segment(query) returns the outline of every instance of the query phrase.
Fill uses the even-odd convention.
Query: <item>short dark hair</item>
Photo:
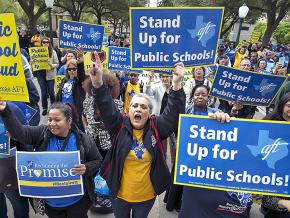
[[[208,86],[204,85],[198,85],[196,86],[192,89],[192,91],[190,97],[190,99],[192,99],[194,95],[194,94],[198,88],[205,88],[206,89],[208,94],[209,94],[210,90],[210,88]]]

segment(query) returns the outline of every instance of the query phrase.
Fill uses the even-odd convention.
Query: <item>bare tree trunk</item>
[[[28,20],[29,28],[32,35],[35,35],[37,31],[36,23],[37,19],[36,21],[35,16],[30,16]]]
[[[102,23],[102,15],[100,14],[99,13],[97,17],[98,21],[98,24],[101,25]]]

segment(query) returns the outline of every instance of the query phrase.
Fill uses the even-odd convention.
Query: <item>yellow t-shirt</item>
[[[149,200],[155,198],[155,192],[150,179],[151,162],[152,158],[150,154],[144,146],[142,140],[143,130],[133,130],[134,140],[131,150],[127,156],[124,164],[121,181],[121,185],[117,197],[122,199],[128,202],[141,202]]]
[[[245,56],[245,54],[242,54],[238,52],[236,52],[235,57],[235,61],[233,67],[234,68],[239,68],[240,63],[241,61]]]
[[[140,85],[138,83],[135,85],[131,84],[129,80],[127,86],[125,93],[124,102],[124,111],[127,115],[129,111],[129,106],[132,98],[136,93],[140,93]]]

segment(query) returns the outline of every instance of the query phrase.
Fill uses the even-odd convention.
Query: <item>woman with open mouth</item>
[[[185,107],[185,94],[181,86],[181,81],[186,70],[181,62],[175,65],[172,82],[172,87],[169,93],[168,103],[162,114],[156,117],[151,115],[153,106],[150,97],[142,93],[135,94],[130,103],[128,116],[123,116],[116,108],[109,89],[103,83],[103,67],[97,55],[96,62],[91,65],[89,72],[93,87],[92,92],[96,103],[100,111],[101,117],[113,141],[111,150],[107,154],[103,166],[102,174],[105,178],[109,187],[112,204],[115,217],[120,218],[130,217],[132,210],[132,216],[140,218],[147,217],[154,203],[156,196],[164,192],[172,180],[167,166],[163,148],[162,150],[161,140],[165,139],[171,135],[177,128],[179,114],[184,113]]]

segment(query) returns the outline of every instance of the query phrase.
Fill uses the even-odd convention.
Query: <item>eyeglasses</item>
[[[76,71],[78,69],[76,68],[67,68],[68,73],[70,71]]]
[[[50,43],[48,42],[50,41],[44,41],[41,43],[46,44]]]

